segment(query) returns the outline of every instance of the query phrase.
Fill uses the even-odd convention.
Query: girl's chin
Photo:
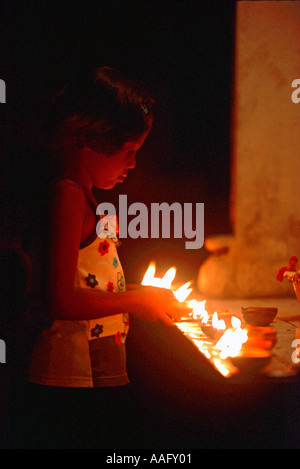
[[[114,188],[118,183],[122,183],[123,182],[125,178],[121,176],[122,177],[118,177],[118,179],[112,182],[106,184],[102,183],[97,184],[95,181],[94,186],[100,189],[107,190]]]

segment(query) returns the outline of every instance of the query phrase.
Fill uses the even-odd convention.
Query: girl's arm
[[[52,229],[50,235],[50,312],[55,319],[74,320],[80,320],[93,319],[123,313],[130,313],[147,320],[154,321],[159,321],[169,325],[174,324],[169,315],[179,320],[183,312],[183,307],[175,298],[172,292],[167,290],[149,287],[141,287],[137,289],[124,292],[105,292],[82,289],[74,287],[82,229],[84,221],[86,208],[86,200],[82,190],[74,185],[65,186],[61,185],[56,194],[53,206],[52,217]]]

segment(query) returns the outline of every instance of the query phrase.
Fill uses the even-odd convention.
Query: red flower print
[[[109,247],[110,247],[109,243],[105,240],[99,244],[98,252],[99,251],[101,255],[102,256],[108,253],[109,251]]]
[[[92,287],[90,288],[94,288],[97,284],[98,286],[98,281],[96,280],[96,276],[92,274],[90,274],[89,272],[88,277],[85,278],[86,284],[86,285]]]
[[[109,281],[107,285],[107,291],[112,292],[113,292],[114,288],[114,286],[113,282],[111,282]]]
[[[122,335],[119,331],[115,334],[115,342],[119,345],[121,345]]]

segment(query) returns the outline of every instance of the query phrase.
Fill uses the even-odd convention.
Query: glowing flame
[[[155,277],[156,266],[154,262],[151,262],[149,265],[147,270],[144,275],[143,279],[141,283],[143,285],[151,285],[151,281],[152,283]]]
[[[234,357],[238,355],[241,349],[243,344],[248,340],[247,330],[241,328],[241,322],[238,318],[232,317],[231,321],[233,328],[227,329],[217,343],[215,348],[220,351],[220,355],[219,355],[221,359],[225,359],[229,357]]]
[[[193,310],[192,316],[194,320],[196,320],[200,319],[201,321],[202,322],[206,324],[208,321],[208,313],[205,308],[206,302],[206,300],[200,301],[194,299],[189,301],[188,306],[190,308]]]
[[[163,285],[165,289],[166,288],[170,289],[171,287],[171,285],[175,277],[176,273],[176,268],[172,267],[166,272],[166,273],[161,280]]]
[[[151,286],[169,289],[171,288],[171,285],[175,277],[176,273],[176,269],[175,267],[171,267],[165,274],[162,278],[159,278],[155,277],[156,268],[156,264],[152,261],[149,265],[141,283],[142,285],[147,286]]]
[[[197,300],[193,299],[191,300],[190,300],[188,304],[189,308],[193,309],[198,303]]]
[[[225,321],[223,319],[219,320],[218,318],[218,314],[219,313],[215,312],[212,317],[212,327],[218,330],[225,330],[226,328]]]
[[[173,280],[174,280],[176,273],[176,268],[172,267],[166,272],[162,278],[155,277],[156,268],[156,264],[152,261],[149,265],[141,283],[142,285],[147,286],[151,286],[169,289],[171,289]],[[187,283],[183,285],[173,292],[175,296],[179,302],[184,302],[188,296],[192,292],[192,288],[189,288],[191,282],[187,282]]]
[[[190,282],[187,282],[187,283],[178,288],[174,293],[175,296],[179,302],[184,302],[189,295],[192,291],[192,288],[187,288],[190,286]]]
[[[238,318],[234,316],[232,316],[231,319],[231,323],[233,328],[240,328],[241,326],[241,320]]]

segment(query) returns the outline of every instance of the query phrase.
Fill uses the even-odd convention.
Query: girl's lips
[[[119,175],[118,180],[121,182],[123,182],[127,176],[127,174],[128,173]]]

